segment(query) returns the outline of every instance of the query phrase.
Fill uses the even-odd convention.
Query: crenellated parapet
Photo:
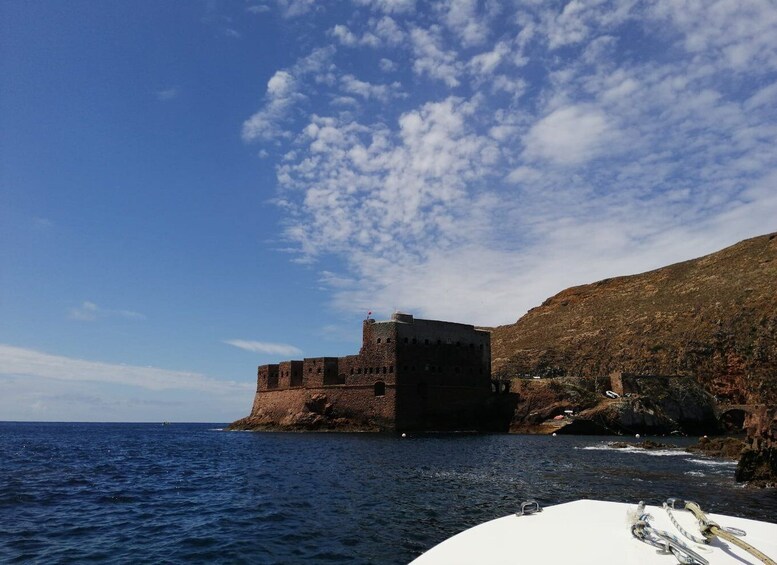
[[[257,373],[257,389],[251,417],[284,426],[284,422],[310,420],[310,413],[336,421],[338,415],[374,422],[381,428],[462,429],[478,429],[478,412],[492,391],[490,372],[490,333],[471,325],[413,318],[411,314],[395,313],[390,320],[380,321],[369,318],[362,323],[362,344],[358,354],[341,357],[320,357],[286,361],[260,366]]]

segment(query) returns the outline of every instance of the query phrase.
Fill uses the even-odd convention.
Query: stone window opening
[[[374,385],[374,396],[379,397],[381,397],[385,395],[385,382],[381,381],[377,381]]]
[[[389,343],[391,343],[391,338],[387,338],[386,341],[387,345]]]
[[[318,367],[316,372],[319,374],[321,373],[321,369],[322,368]]]
[[[389,366],[388,371],[389,373],[393,373],[394,368],[393,366]]]
[[[309,368],[309,373],[312,373],[312,367]]]
[[[424,342],[425,345],[429,345],[429,340],[427,339],[425,339]]]
[[[377,343],[380,344],[381,342],[381,338],[377,338]]]
[[[350,374],[352,375],[354,374],[354,370],[352,367],[350,370]]]
[[[357,374],[361,374],[362,370],[361,368],[357,368],[356,371]]]
[[[383,374],[386,374],[387,372],[387,368],[385,365],[382,369]]]

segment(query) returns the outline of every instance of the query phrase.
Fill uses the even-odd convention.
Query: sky
[[[538,1],[451,0],[428,3],[410,0],[54,1],[0,1],[0,420],[93,421],[232,421],[250,412],[257,365],[293,358],[354,354],[360,346],[361,321],[369,311],[382,320],[398,309],[422,317],[491,326],[510,323],[566,287],[645,271],[719,250],[740,240],[777,230],[777,2],[765,0]]]

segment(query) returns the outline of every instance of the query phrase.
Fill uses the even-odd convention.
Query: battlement
[[[452,429],[457,427],[449,412],[474,412],[492,390],[490,375],[490,332],[465,324],[415,318],[410,314],[395,312],[390,320],[378,321],[371,318],[364,320],[362,330],[362,344],[358,354],[341,357],[318,357],[258,366],[256,395],[252,415],[270,412],[280,419],[290,412],[304,412],[313,395],[324,395],[327,399],[336,400],[339,412],[365,414],[389,426]]]

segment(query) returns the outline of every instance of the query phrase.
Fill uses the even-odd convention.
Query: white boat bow
[[[638,539],[632,532],[632,526],[639,518],[638,505],[590,500],[581,500],[548,507],[531,514],[506,516],[475,526],[444,541],[415,559],[411,565],[503,564],[564,563],[589,564],[617,563],[626,564],[660,564],[671,565],[681,562],[683,550],[679,550],[680,557]],[[764,562],[729,541],[715,536],[707,545],[684,537],[678,527],[701,542],[699,520],[688,510],[672,510],[648,505],[643,510],[651,516],[646,523],[655,531],[668,533],[694,552],[711,565],[758,563]],[[707,518],[721,527],[744,531],[746,535],[739,538],[773,559],[777,558],[777,524],[717,514],[706,514]]]

